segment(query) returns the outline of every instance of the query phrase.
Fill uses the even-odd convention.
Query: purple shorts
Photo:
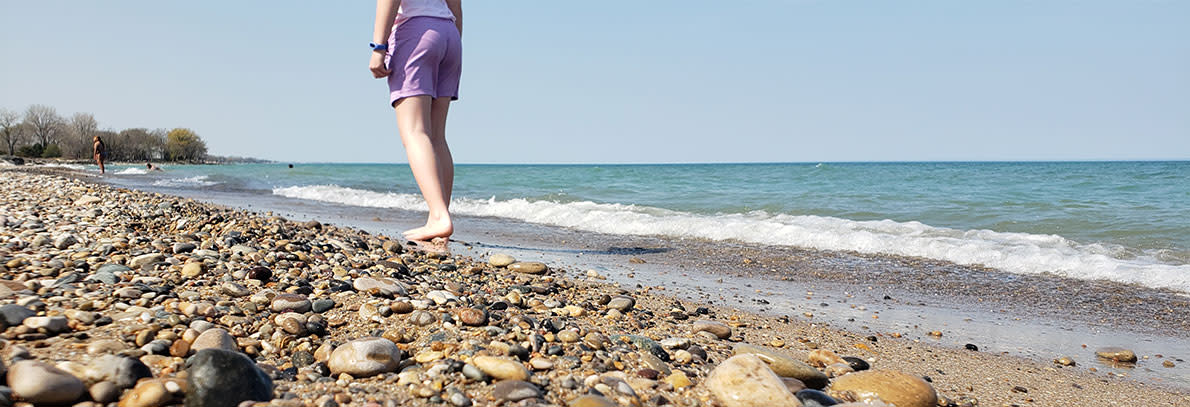
[[[412,96],[428,95],[433,98],[448,97],[457,101],[461,72],[462,50],[460,35],[453,21],[445,18],[418,16],[402,22],[389,36],[389,50],[385,60],[391,72],[388,81],[390,92],[390,105],[394,105],[399,99]]]

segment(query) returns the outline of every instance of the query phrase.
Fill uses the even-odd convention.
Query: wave
[[[158,180],[153,182],[153,185],[157,186],[178,188],[193,187],[202,187],[215,185],[218,183],[216,182],[208,180],[208,176],[204,175],[196,176],[182,178],[174,178]]]
[[[141,175],[149,173],[146,170],[141,168],[131,167],[132,168],[127,168],[114,173],[120,175]]]
[[[1190,264],[1163,264],[1152,256],[1124,259],[1114,257],[1122,248],[1099,244],[1081,244],[1056,235],[999,232],[988,230],[963,230],[935,227],[918,222],[859,221],[823,216],[772,214],[764,211],[711,215],[702,215],[645,206],[597,203],[587,201],[562,203],[521,199],[497,200],[493,197],[487,200],[457,199],[451,202],[452,212],[464,215],[499,217],[601,233],[628,235],[657,235],[743,242],[878,254],[888,254],[928,258],[967,265],[981,265],[1019,274],[1051,274],[1080,279],[1101,279],[1190,292]],[[331,185],[275,187],[273,193],[280,196],[358,206],[424,211],[424,202],[418,195],[374,192]]]
[[[87,168],[83,165],[75,164],[50,163],[49,163],[44,164],[39,164],[36,166],[42,167],[46,167],[63,168],[75,170],[84,170]]]

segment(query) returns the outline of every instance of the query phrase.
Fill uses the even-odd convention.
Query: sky
[[[457,163],[607,163],[1190,159],[1190,2],[1177,0],[1068,1],[701,1],[697,0],[515,1],[464,1],[464,58],[460,100],[452,104],[447,135]],[[367,68],[375,3],[367,1],[48,1],[0,0],[0,108],[22,111],[32,104],[52,105],[60,114],[93,113],[103,129],[191,127],[207,142],[210,153],[295,162],[406,162],[384,81],[371,78]]]

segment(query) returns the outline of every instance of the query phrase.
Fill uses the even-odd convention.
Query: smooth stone
[[[92,400],[99,403],[109,403],[114,401],[120,396],[120,389],[110,382],[103,381],[93,384],[88,390]]]
[[[554,363],[550,360],[546,358],[540,357],[533,357],[529,362],[532,367],[536,370],[548,370],[554,368]]]
[[[606,306],[611,309],[615,309],[622,312],[627,312],[633,308],[635,304],[635,300],[633,298],[625,296],[617,296],[612,298]]]
[[[138,269],[142,267],[147,264],[157,263],[164,261],[165,257],[162,253],[152,253],[150,254],[146,254],[135,257],[129,262],[128,266],[133,269]]]
[[[107,263],[100,266],[95,272],[98,273],[107,273],[116,274],[125,273],[131,271],[131,268],[121,264]]]
[[[482,356],[477,356],[472,359],[471,363],[480,369],[485,374],[499,380],[526,380],[530,377],[530,373],[520,362],[504,357]]]
[[[328,299],[320,299],[312,301],[311,310],[316,313],[321,313],[331,309],[335,306],[335,301]]]
[[[804,389],[796,392],[795,395],[804,407],[822,407],[831,406],[839,404],[839,401],[831,397],[825,393],[818,390],[810,389]]]
[[[451,301],[459,302],[458,297],[451,293],[443,290],[434,290],[426,293],[426,298],[433,301],[436,305],[443,305]]]
[[[557,333],[558,340],[564,343],[571,343],[578,342],[580,338],[577,332],[570,330],[562,330]]]
[[[120,390],[129,388],[136,384],[139,379],[152,377],[152,370],[139,360],[121,356],[111,355],[104,355],[93,360],[88,366],[84,375],[88,382],[95,382],[104,381],[112,383]]]
[[[196,337],[190,348],[195,352],[207,349],[221,349],[231,351],[238,351],[238,347],[234,339],[225,329],[219,328],[212,328],[204,331]]]
[[[84,280],[85,283],[96,282],[110,285],[115,284],[121,280],[114,273],[106,271],[96,271],[96,272],[86,277]]]
[[[504,267],[517,262],[513,256],[506,254],[498,253],[490,256],[488,262],[491,265],[497,267]]]
[[[671,373],[671,369],[667,363],[651,353],[641,352],[640,354],[640,360],[648,367],[657,371],[663,375],[668,375]]]
[[[413,324],[419,326],[424,326],[432,324],[438,320],[434,314],[427,311],[422,310],[418,310],[411,313],[408,317],[408,321]]]
[[[659,341],[659,344],[668,349],[684,349],[688,348],[691,342],[690,338],[672,337]]]
[[[1096,350],[1096,356],[1101,358],[1118,362],[1129,363],[1134,363],[1138,360],[1136,354],[1131,350],[1120,347],[1104,347]]]
[[[9,367],[7,374],[8,385],[11,389],[15,397],[34,404],[44,404],[51,405],[72,403],[80,398],[87,391],[83,382],[71,374],[54,366],[39,361],[29,360],[22,360]]]
[[[470,326],[482,326],[488,324],[488,316],[483,310],[467,307],[457,311],[457,319],[465,325]]]
[[[740,343],[733,350],[733,354],[737,355],[746,354],[753,354],[766,363],[773,372],[779,376],[795,378],[801,381],[810,388],[819,389],[826,387],[828,380],[827,376],[818,370],[802,361],[797,360],[778,351],[770,348]]]
[[[304,313],[310,311],[312,305],[310,300],[304,296],[299,294],[280,294],[273,298],[271,302],[271,310],[275,312],[289,312]]]
[[[248,270],[246,276],[248,279],[255,280],[266,283],[270,280],[273,275],[272,270],[266,267],[262,266],[257,266]]]
[[[67,234],[58,237],[54,240],[53,244],[55,248],[62,250],[66,249],[75,244],[79,243],[76,237],[72,235]]]
[[[472,380],[479,381],[487,380],[488,376],[481,370],[473,364],[468,363],[464,365],[461,371],[465,377]]]
[[[540,397],[542,394],[539,388],[535,385],[526,381],[520,380],[504,380],[493,386],[492,393],[492,397],[501,400],[516,402],[524,399]]]
[[[43,329],[48,332],[53,333],[61,333],[69,330],[68,322],[67,318],[60,316],[56,316],[52,317],[29,317],[23,320],[23,325],[32,329]]]
[[[403,296],[407,296],[407,290],[402,283],[392,278],[363,276],[358,278],[353,281],[353,288],[360,292],[366,292],[378,296],[386,297]]]
[[[194,251],[197,247],[197,245],[191,242],[181,242],[173,244],[172,249],[173,253],[188,253]]]
[[[603,397],[592,395],[583,395],[567,403],[567,407],[617,407],[620,406],[616,403]]]
[[[74,205],[79,206],[83,206],[101,202],[102,200],[101,198],[89,195],[85,195],[74,201]]]
[[[537,275],[544,274],[548,268],[546,264],[539,262],[514,262],[506,267],[511,271],[527,274]]]
[[[855,371],[862,371],[867,370],[871,367],[868,362],[858,357],[845,356],[841,358]]]
[[[165,380],[159,379],[145,380],[138,383],[120,401],[118,407],[159,407],[169,404],[173,401],[174,395],[167,389]]]
[[[250,359],[241,353],[217,349],[206,349],[198,352],[186,361],[187,380],[184,407],[234,407],[247,400],[268,401],[273,398],[273,381]]]
[[[711,372],[705,382],[706,388],[726,407],[798,407],[802,404],[786,387],[779,377],[758,356],[751,354],[740,354],[725,360]]]
[[[190,278],[194,278],[199,276],[203,273],[204,269],[204,264],[201,262],[188,262],[182,267],[181,274],[182,276]]]
[[[829,394],[836,399],[866,402],[878,400],[901,407],[935,407],[938,401],[936,393],[930,384],[918,377],[895,371],[881,370],[868,370],[844,375],[837,378],[832,382]]]
[[[397,368],[402,356],[401,350],[390,340],[377,337],[366,337],[350,341],[334,349],[328,357],[327,365],[333,374],[347,373],[355,377],[366,377],[393,371]]]
[[[708,320],[698,320],[693,323],[692,328],[692,333],[707,332],[712,334],[719,339],[726,339],[730,337],[732,332],[731,327],[721,322]]]
[[[3,320],[1,325],[6,326],[16,326],[21,325],[26,318],[32,317],[37,314],[35,311],[19,305],[13,304],[7,304],[3,305],[0,305],[0,316]]]
[[[116,340],[104,339],[91,342],[87,347],[87,353],[93,355],[117,353],[128,349],[128,347],[124,342]]]
[[[251,291],[246,287],[242,285],[236,283],[230,282],[226,282],[221,285],[221,288],[223,293],[233,297],[242,297],[250,295]]]

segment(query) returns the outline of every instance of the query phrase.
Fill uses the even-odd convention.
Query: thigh
[[[398,127],[402,137],[407,137],[416,134],[424,134],[429,135],[431,128],[431,106],[432,100],[429,95],[421,95],[417,96],[405,97],[395,102],[394,110],[395,110],[398,123]]]

